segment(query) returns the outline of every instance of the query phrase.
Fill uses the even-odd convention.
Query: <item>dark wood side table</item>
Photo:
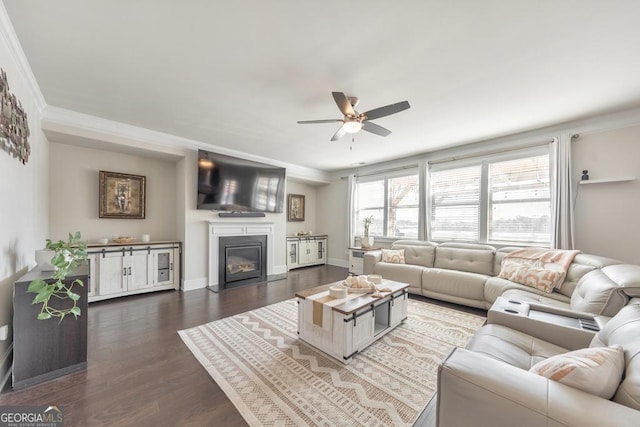
[[[77,319],[72,315],[66,316],[61,323],[57,318],[45,320],[37,320],[41,308],[40,304],[31,304],[36,294],[26,292],[30,282],[35,279],[42,279],[52,283],[51,273],[35,269],[20,278],[14,285],[13,339],[14,343],[12,372],[14,389],[19,389],[53,379],[77,371],[87,368],[87,290],[89,282],[88,266],[81,266],[71,275],[66,278],[65,283],[78,279],[82,280],[86,286],[76,286],[72,289],[81,296],[77,304],[81,310],[81,314]]]

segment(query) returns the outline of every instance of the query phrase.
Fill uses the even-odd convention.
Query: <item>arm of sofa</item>
[[[640,412],[633,409],[548,379],[513,366],[479,353],[459,348],[454,350],[440,366],[438,374],[437,409],[437,426],[442,427],[471,425],[480,426],[499,426],[516,425],[520,427],[573,425],[586,427],[609,426],[640,426]]]
[[[381,261],[382,258],[381,251],[369,251],[364,254],[363,260],[363,270],[364,274],[375,274],[374,268],[376,263]]]
[[[601,328],[605,322],[602,317],[595,318],[592,314],[580,313],[545,305],[514,300],[509,298],[499,297],[489,310],[487,316],[487,324],[499,324],[535,337],[570,350],[574,350],[587,347],[598,331],[590,327],[587,328],[587,323],[592,322]]]

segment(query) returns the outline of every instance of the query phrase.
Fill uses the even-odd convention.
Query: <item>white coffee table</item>
[[[298,332],[300,339],[344,363],[349,363],[356,354],[401,323],[407,316],[408,284],[384,279],[379,288],[388,288],[392,291],[384,293],[382,298],[375,298],[368,294],[350,294],[344,299],[330,298],[328,288],[340,284],[338,282],[313,288],[295,293],[298,300]]]

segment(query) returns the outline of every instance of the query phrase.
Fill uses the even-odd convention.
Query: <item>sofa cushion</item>
[[[382,262],[386,262],[398,264],[405,264],[404,249],[381,249]]]
[[[525,293],[536,295],[542,295],[548,298],[557,300],[568,305],[570,301],[570,298],[564,295],[557,290],[550,293],[546,293],[537,289],[533,288],[504,279],[497,277],[491,277],[485,282],[484,297],[486,301],[492,304],[498,297],[502,296],[505,292],[513,289],[522,291],[523,295]]]
[[[552,292],[564,280],[565,272],[560,270],[551,270],[539,267],[523,264],[506,259],[502,262],[502,268],[498,277],[519,283],[542,291],[546,293]]]
[[[422,274],[425,267],[407,264],[398,264],[379,262],[374,265],[374,273],[380,275],[385,279],[392,280],[409,284],[409,293],[422,294]]]
[[[550,379],[601,397],[609,400],[616,392],[623,374],[624,366],[624,357],[622,348],[619,344],[609,347],[599,347],[587,348],[553,356],[534,365],[530,371]]]
[[[481,274],[452,270],[434,268],[432,269],[424,269],[422,276],[422,284],[423,296],[426,291],[480,301],[484,301],[484,289],[485,283],[489,276]]]
[[[490,275],[494,275],[493,265],[495,248],[488,245],[473,244],[453,243],[444,243],[437,246],[435,252],[436,254],[434,263],[434,267],[438,268]]]
[[[559,290],[561,294],[571,297],[577,284],[582,277],[591,271],[602,268],[609,265],[620,264],[622,261],[595,255],[581,253],[576,255],[573,262],[569,268],[565,281]]]
[[[579,282],[571,298],[571,309],[612,317],[628,302],[629,298],[640,294],[640,265],[617,264],[587,273]]]
[[[550,357],[568,352],[568,349],[552,344],[511,328],[497,324],[489,324],[482,327],[474,336],[467,346],[467,349],[484,354],[525,370],[529,370],[535,364]]]
[[[434,263],[436,243],[426,241],[408,240],[400,240],[394,242],[392,245],[392,249],[404,249],[405,261],[406,264],[418,265],[426,267],[433,267]]]
[[[615,344],[621,345],[624,350],[625,364],[625,376],[612,400],[640,411],[640,304],[629,304],[624,307],[608,322],[604,326],[591,342],[591,347],[602,346],[611,346]]]

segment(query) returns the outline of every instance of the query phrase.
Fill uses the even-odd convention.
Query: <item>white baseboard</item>
[[[13,341],[7,349],[7,350],[0,361],[0,391],[5,389],[11,378],[12,361],[13,345]]]
[[[273,275],[275,275],[286,274],[288,270],[286,264],[284,265],[277,265],[273,267]]]
[[[349,267],[349,263],[348,260],[342,259],[329,258],[326,262],[330,265],[347,268]]]
[[[182,284],[181,290],[183,291],[187,291],[205,288],[209,285],[207,276],[203,278],[200,278],[188,280],[184,280]]]

